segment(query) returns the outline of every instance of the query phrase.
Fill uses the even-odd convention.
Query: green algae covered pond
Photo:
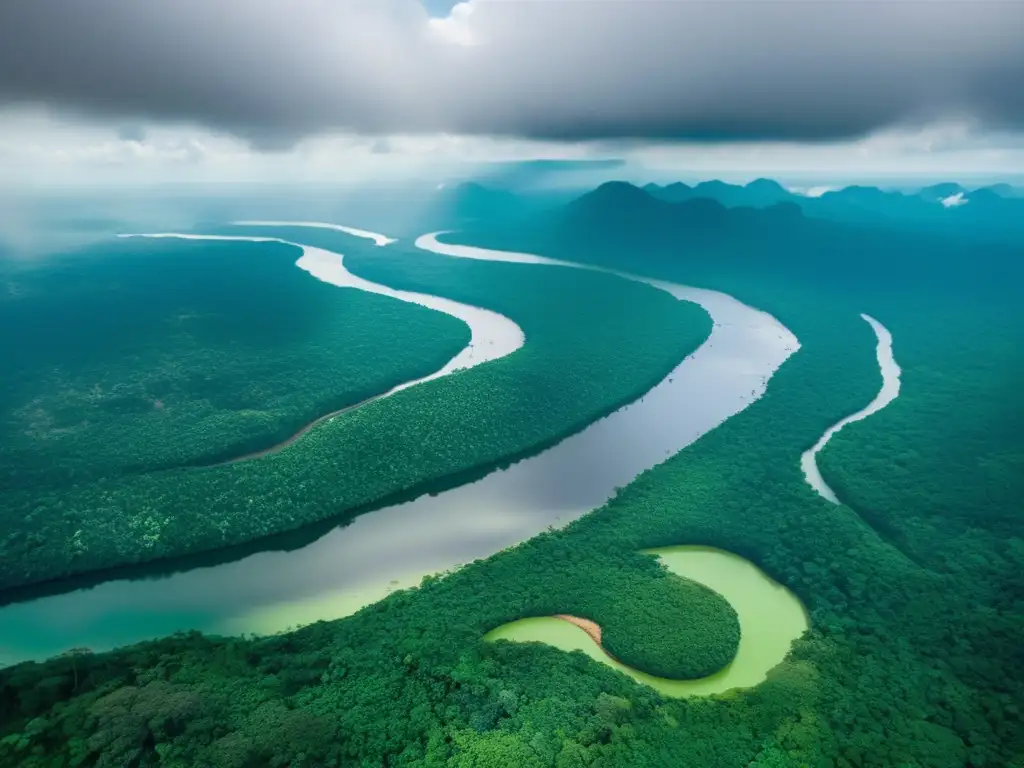
[[[487,641],[542,642],[565,651],[582,651],[595,660],[618,670],[668,696],[679,697],[718,694],[734,689],[751,687],[765,680],[769,671],[784,659],[793,643],[809,626],[808,614],[801,601],[788,589],[772,579],[753,563],[735,554],[710,547],[684,545],[645,550],[645,554],[656,555],[671,572],[707,586],[728,601],[739,618],[741,636],[736,656],[730,664],[715,674],[696,680],[675,680],[657,677],[630,667],[609,656],[583,629],[563,619],[552,617],[527,618],[505,624],[491,631],[483,638]]]

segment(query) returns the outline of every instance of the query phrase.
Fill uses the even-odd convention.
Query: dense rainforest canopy
[[[414,305],[351,289],[340,289],[312,279],[294,266],[298,250],[282,245],[171,240],[113,240],[75,253],[26,262],[7,276],[7,290],[0,295],[0,352],[5,362],[0,391],[0,491],[41,491],[104,478],[218,461],[275,445],[320,416],[439,369],[469,342],[469,328],[454,318]]]
[[[771,239],[748,217],[699,235],[670,223],[642,238],[602,210],[589,219],[578,206],[558,228],[460,234],[460,241],[595,262],[721,289],[776,315],[799,337],[802,348],[772,377],[765,396],[678,454],[640,476],[605,506],[575,523],[378,603],[349,618],[263,639],[180,636],[100,655],[81,652],[0,672],[0,758],[19,765],[319,766],[323,765],[524,766],[693,766],[942,768],[1024,766],[1023,547],[1019,532],[1024,491],[1022,414],[1015,385],[1024,369],[1024,315],[1014,296],[1024,261],[1019,252],[875,230],[808,228],[790,213]],[[630,627],[651,627],[677,579],[637,550],[679,543],[711,545],[741,554],[796,592],[810,609],[811,628],[763,685],[717,697],[670,700],[597,662],[539,644],[481,643],[480,638],[496,625],[524,616],[601,612],[601,622],[627,633],[612,642],[639,669],[653,663]],[[873,333],[858,313],[867,312],[889,327],[903,372],[902,394],[885,411],[845,428],[819,456],[823,474],[845,503],[834,505],[815,494],[800,472],[799,457],[830,424],[868,403],[880,386]],[[704,652],[687,632],[677,636],[676,657],[698,659]],[[727,607],[707,603],[705,621],[725,627]],[[443,278],[457,267],[417,255]],[[554,270],[541,281],[532,271],[529,295],[539,295]],[[390,267],[375,252],[373,268],[381,278]]]
[[[609,276],[562,268],[550,269],[543,280],[528,266],[461,261],[399,248],[378,249],[350,236],[331,233],[353,249],[345,264],[357,274],[398,287],[432,292],[498,311],[516,320],[526,333],[526,345],[510,356],[438,379],[371,403],[318,426],[284,450],[252,460],[201,469],[180,468],[108,477],[64,487],[32,487],[7,494],[0,524],[0,585],[11,587],[92,570],[215,549],[252,540],[329,518],[344,522],[367,505],[452,475],[483,469],[535,452],[644,393],[705,339],[712,322],[702,310],[648,286]],[[293,267],[292,271],[314,285],[316,281]],[[271,244],[247,247],[280,250]],[[429,344],[416,354],[429,354]]]

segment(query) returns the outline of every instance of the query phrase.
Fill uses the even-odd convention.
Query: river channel
[[[322,619],[343,617],[399,588],[417,585],[424,575],[442,572],[524,541],[551,526],[563,526],[605,502],[619,488],[740,411],[760,396],[772,374],[799,346],[795,336],[771,316],[722,293],[630,276],[623,277],[645,281],[681,299],[701,304],[715,322],[709,339],[644,396],[539,454],[463,486],[363,514],[347,526],[335,528],[303,547],[287,551],[260,551],[233,561],[153,578],[122,579],[0,607],[0,664],[48,657],[74,647],[96,651],[193,628],[215,634],[270,633]],[[433,236],[423,236],[416,245],[443,255],[531,263],[541,271],[549,259],[438,243]],[[305,248],[304,255],[329,264],[298,263],[316,277],[343,272],[341,257]],[[385,244],[386,236],[349,228],[344,231]]]

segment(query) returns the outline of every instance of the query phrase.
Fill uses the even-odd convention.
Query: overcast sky
[[[30,0],[0,3],[0,163],[9,179],[144,178],[226,179],[370,177],[442,167],[455,161],[538,157],[625,156],[634,164],[726,177],[786,172],[823,178],[845,174],[1001,175],[1024,171],[1024,2],[984,0],[477,0],[456,4],[446,0]]]

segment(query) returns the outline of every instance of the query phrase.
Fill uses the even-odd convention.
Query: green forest
[[[1024,262],[1020,253],[980,252],[969,243],[866,230],[792,228],[775,239],[703,237],[701,244],[666,232],[632,245],[595,219],[588,238],[548,230],[460,234],[459,241],[606,264],[725,291],[780,318],[800,339],[801,348],[771,379],[765,396],[670,459],[640,476],[603,507],[574,523],[372,605],[351,617],[264,639],[181,635],[103,654],[80,650],[52,660],[0,671],[0,761],[23,766],[513,766],[642,766],[768,768],[1019,768],[1024,765],[1024,602],[1024,544],[1018,536],[1024,487],[1024,434],[1016,387],[1024,370],[1024,313],[1013,295]],[[708,698],[670,699],[582,655],[535,644],[480,642],[490,629],[517,618],[564,613],[593,618],[606,628],[605,641],[624,662],[646,671],[694,676],[722,662],[735,642],[732,610],[705,590],[689,589],[639,550],[682,543],[714,546],[746,557],[796,593],[810,610],[811,628],[763,684]],[[600,278],[508,265],[441,262],[436,256],[380,251],[346,259],[353,272],[471,300],[473,291],[509,287],[502,301],[532,297],[537,315],[500,306],[527,331],[527,354],[544,313],[570,313],[587,332],[572,339],[598,358],[611,352],[592,339],[601,322],[622,327],[614,354],[625,355],[628,320],[571,304]],[[867,312],[889,327],[903,372],[901,396],[882,412],[845,428],[820,454],[822,473],[845,503],[832,506],[805,484],[798,458],[830,424],[868,403],[881,385],[873,333],[858,313]],[[468,398],[483,367],[447,381]],[[683,613],[699,615],[708,632],[677,631]],[[708,331],[694,314],[687,326],[693,343]],[[577,383],[565,358],[559,358],[557,380]],[[552,364],[534,347],[533,376]],[[607,376],[627,374],[606,356]],[[446,410],[461,401],[438,389]],[[642,293],[643,306],[657,307],[654,295]]]
[[[378,249],[342,235],[348,266],[357,274],[396,286],[436,293],[501,312],[518,322],[526,335],[526,345],[510,356],[409,389],[320,425],[284,450],[248,461],[202,469],[179,468],[102,478],[65,487],[33,488],[7,494],[0,524],[0,585],[9,588],[99,569],[206,551],[246,542],[329,518],[342,522],[376,501],[472,471],[479,471],[534,453],[643,394],[704,340],[712,324],[704,311],[647,286],[604,275],[552,268],[541,281],[530,266],[461,261],[397,248]],[[316,282],[294,267],[304,280]]]
[[[101,479],[220,461],[277,444],[320,416],[439,369],[469,342],[469,329],[459,320],[418,306],[351,289],[340,289],[314,280],[293,266],[299,251],[285,245],[138,239],[113,241],[78,252],[25,262],[7,275],[8,290],[0,298],[0,354],[6,362],[0,392],[0,491],[37,493]]]

